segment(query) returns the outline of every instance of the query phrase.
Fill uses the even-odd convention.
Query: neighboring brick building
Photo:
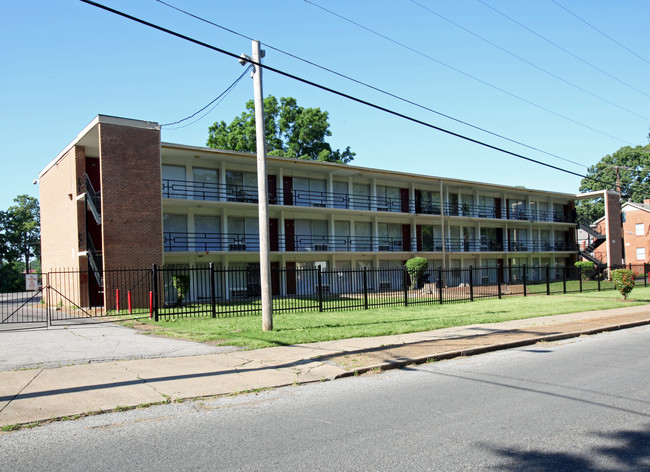
[[[256,159],[254,154],[160,142],[160,126],[154,123],[99,115],[40,173],[43,271],[67,268],[79,270],[79,304],[107,304],[111,286],[107,287],[106,270],[122,267],[149,267],[154,264],[197,266],[211,263],[220,268],[247,267],[251,277],[259,273],[259,252]],[[449,268],[502,266],[503,280],[509,280],[508,267],[572,264],[577,258],[574,195],[306,160],[268,157],[269,223],[272,267],[302,268],[316,265],[342,269],[360,267],[399,267],[415,254],[428,258],[430,265]],[[273,280],[277,294],[293,294],[301,280]],[[382,282],[394,289],[401,287],[403,279]],[[223,297],[227,298],[233,287],[223,283]],[[617,250],[615,240],[609,252]]]
[[[646,199],[643,204],[628,202],[622,206],[623,236],[624,242],[624,255],[625,263],[630,264],[637,264],[650,263],[650,199]]]

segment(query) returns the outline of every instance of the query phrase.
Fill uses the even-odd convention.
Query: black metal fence
[[[224,268],[212,265],[201,267],[177,266],[153,267],[149,269],[118,269],[105,271],[101,287],[91,272],[70,270],[54,271],[39,275],[37,285],[32,284],[31,290],[14,290],[0,294],[0,323],[50,322],[118,315],[159,318],[174,317],[228,317],[261,314],[261,290],[259,265],[254,264],[241,268]],[[274,312],[339,311],[388,306],[403,306],[474,301],[478,299],[608,290],[615,289],[609,277],[609,268],[586,270],[571,266],[522,266],[430,268],[418,276],[411,276],[404,267],[368,268],[272,267],[271,274]],[[637,283],[647,286],[650,264],[630,265],[625,267],[634,271]],[[0,291],[3,286],[0,276]]]
[[[499,267],[433,268],[425,270],[415,281],[405,268],[342,268],[322,269],[318,267],[296,268],[272,268],[271,273],[274,312],[339,311],[386,306],[405,306],[419,304],[438,304],[471,301],[478,299],[608,290],[615,289],[607,268],[587,270],[571,266],[522,266]],[[245,268],[221,268],[214,265],[202,267],[153,267],[152,307],[151,311],[154,318],[200,316],[224,317],[259,314],[261,310],[261,292],[259,267],[253,264]],[[647,286],[650,264],[625,266],[635,271],[637,282]]]

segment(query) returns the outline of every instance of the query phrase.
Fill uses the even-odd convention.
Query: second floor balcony
[[[573,252],[577,250],[576,244],[546,240],[508,241],[504,242],[485,239],[427,239],[392,237],[295,235],[292,237],[279,239],[271,236],[270,246],[271,251],[326,252],[442,252],[444,247],[445,252],[457,253],[506,252],[511,253],[534,252]],[[164,252],[259,252],[259,236],[255,234],[227,233],[198,233],[164,232]]]
[[[268,191],[270,204],[278,204],[287,206],[376,211],[398,213],[433,215],[443,215],[454,217],[481,218],[536,222],[574,223],[576,218],[563,212],[531,209],[476,205],[465,202],[456,204],[409,199],[407,195],[388,197],[362,194],[292,189],[282,190],[270,187]],[[192,200],[250,203],[254,204],[258,203],[258,189],[254,186],[250,186],[162,179],[163,198]]]

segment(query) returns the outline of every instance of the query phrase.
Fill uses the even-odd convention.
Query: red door
[[[268,185],[267,191],[268,193],[268,204],[277,204],[277,175],[268,175],[267,177],[268,181],[267,185]]]
[[[287,262],[285,270],[286,282],[287,295],[296,295],[296,262]]]
[[[417,225],[416,228],[416,245],[417,251],[422,251],[423,246],[422,241],[423,237],[422,236],[422,225]],[[431,248],[427,248],[428,251]]]
[[[294,219],[286,219],[285,222],[285,251],[295,251],[295,234]]]
[[[419,190],[415,190],[415,213],[422,213],[422,206],[421,191]]]
[[[501,209],[501,200],[500,198],[496,198],[495,201],[495,216],[497,219],[501,219],[502,218]]]
[[[410,208],[409,207],[409,190],[406,188],[401,188],[400,190],[401,202],[401,212],[405,213],[409,213]]]
[[[411,251],[411,243],[410,226],[409,224],[405,224],[403,225],[402,226],[402,236],[403,250],[406,251]]]
[[[293,177],[283,177],[283,191],[284,205],[293,205]]]
[[[278,251],[279,249],[278,218],[273,218],[269,220],[269,229],[270,247],[270,251]]]
[[[280,271],[279,262],[271,262],[271,273],[272,295],[275,296],[280,296]]]

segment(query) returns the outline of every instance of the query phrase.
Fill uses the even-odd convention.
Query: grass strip
[[[125,325],[147,330],[151,334],[161,335],[219,345],[232,345],[250,349],[360,337],[391,335],[431,330],[450,327],[497,322],[577,312],[609,309],[650,303],[650,287],[634,288],[630,301],[622,302],[620,294],[616,291],[575,293],[567,295],[515,297],[438,305],[420,305],[405,307],[386,307],[362,310],[292,313],[274,313],[274,330],[269,332],[261,331],[261,316],[245,316],[233,318],[168,318],[156,323],[150,320],[124,321]]]

